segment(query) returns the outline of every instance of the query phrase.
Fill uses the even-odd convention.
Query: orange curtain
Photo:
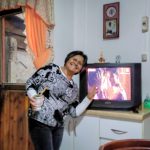
[[[25,13],[26,31],[28,44],[30,49],[31,49],[33,57],[33,62],[35,66],[37,69],[46,64],[50,61],[52,54],[52,48],[46,48],[46,35],[48,28],[44,21],[41,18],[36,12],[35,9],[31,8],[30,6],[26,5],[25,12]]]
[[[25,6],[25,18],[26,30],[26,34],[28,45],[32,54],[33,58],[33,62],[34,64],[37,69],[51,61],[52,61],[53,57],[53,50],[51,40],[51,36],[47,36],[47,33],[51,34],[52,29],[53,31],[54,25],[54,0],[8,0],[0,0],[0,11],[8,9],[13,9],[21,7],[24,8]]]

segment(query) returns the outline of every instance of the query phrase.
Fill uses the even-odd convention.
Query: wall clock
[[[111,6],[113,7],[108,7],[108,9],[106,11],[107,16],[110,17],[114,17],[117,11],[115,7]]]
[[[119,36],[119,11],[120,3],[118,2],[114,3],[105,4],[103,7],[103,39],[109,39],[118,38]]]

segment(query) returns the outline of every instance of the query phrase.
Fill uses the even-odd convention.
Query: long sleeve
[[[35,96],[36,94],[37,96],[37,92],[32,88],[30,88],[27,92],[28,97],[31,98]]]
[[[76,116],[79,116],[84,112],[91,102],[87,97],[85,97],[82,102],[77,105],[76,110]]]
[[[79,104],[75,106],[71,106],[69,110],[69,114],[73,117],[78,117],[79,116],[84,112],[91,102],[86,96],[81,103],[77,103]]]
[[[43,82],[44,82],[47,71],[45,70],[48,68],[44,67],[38,70],[27,80],[26,85],[26,90],[27,94],[29,97],[30,98],[34,96],[38,93],[39,93],[39,90],[43,90],[44,89],[39,89]]]

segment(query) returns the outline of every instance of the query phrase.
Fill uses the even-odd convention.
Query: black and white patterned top
[[[45,91],[43,95],[45,96],[44,102],[40,111],[33,111],[30,107],[29,110],[29,117],[33,118],[34,119],[50,126],[63,125],[62,117],[65,115],[71,115],[72,117],[76,117],[76,113],[75,108],[77,105],[79,101],[78,89],[77,84],[74,83],[73,80],[69,81],[62,73],[60,70],[59,66],[55,65],[57,64],[50,64],[38,70],[27,80],[26,85],[26,87],[27,95],[29,91],[33,90],[37,93],[38,93],[44,89],[45,87],[49,89]]]

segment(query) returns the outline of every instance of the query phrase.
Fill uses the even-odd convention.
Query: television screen
[[[139,107],[141,103],[141,63],[118,63],[120,64],[114,63],[95,63],[93,64],[88,64],[84,71],[80,73],[80,100],[83,100],[84,98],[87,94],[91,87],[95,86],[97,91],[93,99],[93,101],[89,107],[89,109],[108,109],[106,108],[113,109],[135,109]]]
[[[131,68],[129,67],[110,67],[112,68],[106,67],[102,67],[104,68],[87,68],[87,81],[88,91],[89,91],[91,87],[96,86],[97,92],[95,96],[94,95],[94,100],[118,100],[116,101],[123,100],[131,100]]]

